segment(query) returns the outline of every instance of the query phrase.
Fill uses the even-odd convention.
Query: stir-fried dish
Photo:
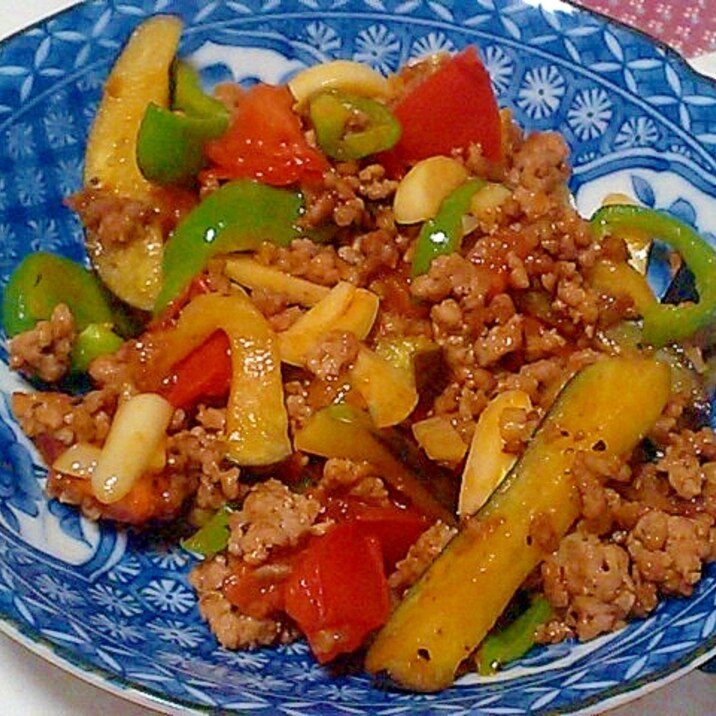
[[[597,637],[651,612],[664,595],[689,596],[716,552],[716,439],[710,426],[710,329],[716,316],[716,252],[690,225],[621,196],[610,196],[590,219],[580,216],[571,201],[567,144],[557,132],[523,132],[497,104],[476,48],[426,58],[387,78],[355,62],[337,61],[299,71],[285,86],[222,84],[207,94],[194,67],[176,57],[181,23],[161,15],[137,28],[111,72],[87,147],[84,187],[66,200],[84,224],[89,268],[48,253],[31,253],[17,267],[4,291],[3,316],[12,365],[38,388],[13,395],[15,415],[48,464],[47,493],[92,518],[149,531],[169,522],[184,526],[183,547],[198,556],[191,577],[202,615],[223,647],[241,650],[305,639],[321,664],[360,660],[368,671],[402,688],[434,692],[470,669],[487,675],[539,644]],[[658,301],[645,277],[654,241],[669,249],[675,289]]]

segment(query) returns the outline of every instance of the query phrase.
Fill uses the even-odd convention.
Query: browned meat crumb
[[[272,478],[251,488],[243,503],[241,510],[232,514],[230,518],[231,535],[229,542],[229,553],[240,557],[249,564],[259,564],[265,561],[275,548],[294,546],[307,535],[316,532],[316,522],[322,508],[321,503],[313,497],[294,493],[286,485]]]
[[[49,320],[41,320],[31,329],[15,336],[9,342],[9,364],[11,369],[19,371],[28,376],[35,376],[49,383],[54,383],[60,380],[70,371],[71,353],[77,334],[74,318],[69,308],[64,304],[58,304],[54,309]]]
[[[415,583],[457,532],[455,528],[438,521],[426,530],[410,548],[406,557],[397,564],[395,570],[389,577],[389,586],[398,598]]]

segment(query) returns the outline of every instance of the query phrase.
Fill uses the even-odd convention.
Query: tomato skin
[[[402,508],[394,505],[384,506],[369,504],[354,498],[329,498],[327,502],[326,514],[340,520],[354,520],[360,524],[364,531],[377,537],[381,545],[386,573],[390,573],[398,561],[404,557],[410,547],[425,530],[429,524],[423,515],[411,508]]]
[[[396,104],[393,111],[403,127],[400,140],[394,148],[380,157],[392,175],[400,175],[407,166],[422,159],[438,155],[450,156],[453,150],[467,148],[470,144],[480,143],[484,157],[496,163],[502,156],[501,123],[499,110],[488,74],[474,47],[470,46],[450,59],[431,75],[421,82]]]
[[[223,592],[227,599],[245,615],[258,619],[267,618],[284,610],[285,602],[284,576],[278,575],[275,567],[268,571],[242,564],[225,579],[222,586]],[[286,564],[287,570],[291,568]]]
[[[390,506],[379,506],[368,504],[354,498],[329,498],[325,515],[336,520],[336,525],[322,536],[313,538],[298,556],[291,575],[285,583],[284,595],[286,612],[301,627],[319,663],[328,663],[341,654],[352,652],[361,647],[368,636],[386,622],[390,613],[390,592],[386,575],[394,569],[396,562],[404,557],[410,546],[429,524],[424,517],[413,510]]]
[[[327,159],[319,150],[309,145],[303,134],[299,117],[292,110],[294,100],[287,87],[257,84],[241,97],[228,131],[219,139],[205,143],[205,152],[212,165],[203,175],[220,179],[250,178],[274,186],[285,186],[302,182],[310,183],[319,181],[329,166]]]
[[[176,408],[188,409],[202,398],[221,398],[229,392],[232,372],[232,368],[228,338],[223,331],[216,331],[201,345],[173,367],[171,374],[163,382],[159,392]]]
[[[306,636],[314,654],[320,663],[328,663],[342,653],[349,653],[359,648],[370,633],[384,624],[390,613],[390,594],[383,563],[383,556],[379,539],[374,535],[367,533],[357,520],[351,520],[333,527],[329,532],[313,541],[303,552],[286,584],[285,591],[285,610],[298,624]]]

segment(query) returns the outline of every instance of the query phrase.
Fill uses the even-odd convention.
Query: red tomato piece
[[[349,653],[359,648],[369,634],[386,622],[390,612],[390,595],[384,568],[382,550],[378,537],[368,533],[358,521],[350,520],[336,526],[324,535],[315,539],[303,552],[285,586],[285,610],[296,622],[306,636],[313,652],[320,663],[327,663],[343,653]]]
[[[395,174],[399,174],[410,164],[435,155],[450,155],[453,149],[463,149],[474,143],[479,143],[486,158],[492,161],[499,161],[502,155],[500,114],[488,73],[472,46],[454,56],[402,98],[392,110],[402,125],[401,139],[395,147],[381,156],[381,161]]]
[[[229,341],[224,331],[216,331],[208,339],[174,367],[170,375],[163,382],[159,391],[174,407],[186,409],[192,407],[199,399],[223,397],[229,392],[232,372]]]
[[[428,526],[428,522],[424,516],[412,508],[404,508],[393,505],[387,506],[380,506],[369,504],[354,498],[329,498],[326,511],[326,515],[338,520],[354,520],[360,524],[366,534],[370,534],[378,538],[381,546],[386,572],[391,572],[398,561],[405,557],[410,547]]]
[[[285,576],[273,565],[271,570],[258,570],[243,563],[239,569],[224,580],[223,591],[226,598],[244,614],[259,619],[263,619],[284,610],[284,584]]]
[[[299,117],[292,110],[294,99],[287,87],[257,84],[241,97],[230,126],[226,133],[218,139],[206,143],[205,152],[212,164],[206,173],[220,179],[250,178],[275,186],[284,186],[300,182],[314,182],[319,180],[329,165],[324,155],[317,149],[309,145],[303,133]]]

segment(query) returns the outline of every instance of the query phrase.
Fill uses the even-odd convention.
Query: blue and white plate
[[[84,143],[109,68],[131,30],[145,17],[158,12],[178,13],[186,22],[181,52],[200,66],[207,84],[225,80],[282,82],[301,67],[336,58],[354,58],[387,73],[423,54],[477,44],[490,71],[500,101],[525,128],[561,130],[572,148],[574,193],[580,208],[589,213],[609,191],[625,191],[649,206],[669,209],[711,236],[716,232],[716,87],[690,70],[675,54],[638,34],[558,0],[174,0],[117,0],[87,2],[8,40],[0,51],[0,280],[3,284],[22,255],[40,248],[83,257],[81,226],[61,200],[80,186]],[[411,695],[379,690],[363,675],[335,677],[314,662],[303,644],[234,654],[219,648],[199,616],[187,577],[192,558],[176,547],[133,537],[80,519],[75,511],[43,497],[44,467],[10,415],[7,396],[21,384],[3,365],[0,371],[0,607],[5,632],[92,682],[145,704],[171,712],[375,714],[426,713],[536,714],[593,713],[625,701],[701,663],[716,651],[716,569],[710,567],[692,599],[666,601],[650,618],[583,646],[569,643],[542,649],[490,681],[471,676],[439,695]]]

